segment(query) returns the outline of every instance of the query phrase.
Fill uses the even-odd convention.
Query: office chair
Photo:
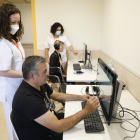
[[[63,83],[65,82],[65,79],[64,79],[62,71],[60,67],[50,67],[49,70],[49,74],[52,75],[57,75],[59,78],[62,84]]]
[[[59,85],[59,92],[67,93],[66,92],[66,85],[63,83],[61,83],[59,77],[55,75],[49,75],[46,77],[48,77],[47,81],[51,81],[53,83],[58,83]],[[56,114],[60,113],[58,112],[64,109],[65,105],[65,103],[63,102],[61,102],[63,106],[64,107],[60,108],[57,112],[56,110]],[[54,103],[56,101],[52,101],[54,105]]]
[[[75,82],[66,82],[66,78],[63,77],[63,75],[62,71],[60,67],[50,67],[49,70],[49,74],[51,75],[48,76],[51,81],[52,79],[52,82],[56,82],[56,80],[59,84],[59,92],[67,93],[66,92],[66,85],[71,84],[75,84]],[[57,112],[57,113],[64,108],[65,104],[64,102],[61,102],[63,106],[63,108],[59,109]]]
[[[57,75],[59,77],[61,84],[62,82],[63,87],[64,85],[75,84],[75,82],[66,82],[66,77],[63,77],[63,75],[62,71],[60,67],[50,67],[49,74],[52,75]]]
[[[66,85],[63,83],[61,83],[59,77],[55,75],[50,75],[46,76],[49,78],[47,80],[50,84],[50,82],[54,84],[57,83],[59,84],[59,92],[67,93],[66,92]],[[52,85],[51,87],[53,87]]]
[[[10,118],[14,131],[16,136],[18,140],[23,140],[21,139],[20,139],[17,133],[15,126],[13,122],[12,115],[12,110],[10,114]]]
[[[66,88],[67,82],[66,84],[66,79],[64,79],[61,68],[59,67],[50,67],[49,73],[50,75],[48,76],[54,75],[58,77],[57,80],[58,83],[59,81],[59,92],[63,92],[66,93]]]

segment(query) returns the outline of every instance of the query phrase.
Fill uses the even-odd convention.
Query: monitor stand
[[[124,118],[119,116],[118,113],[118,106],[120,105],[116,104],[115,104],[112,114],[113,117],[114,115],[115,118],[112,117],[111,121],[111,123],[115,122],[113,123],[118,122],[122,122],[122,120],[118,120],[120,119],[124,119]],[[123,86],[123,84],[121,81],[117,81],[116,85],[117,91],[116,100],[119,104],[120,100]],[[118,118],[118,119],[114,119],[116,118]],[[117,117],[115,117],[115,116],[116,116]]]
[[[120,120],[124,118],[125,117],[120,117],[118,113],[114,119],[113,116],[110,123],[122,123],[122,120]],[[116,120],[116,118],[117,118],[117,119]]]
[[[81,66],[81,69],[92,69],[92,65],[90,61],[87,65],[85,65]]]
[[[112,117],[110,124],[111,123],[122,123],[122,120],[120,120],[124,118],[122,116],[122,118],[117,114],[115,118]],[[104,116],[102,122],[106,122],[107,123],[105,118]],[[115,119],[116,118],[118,119]]]

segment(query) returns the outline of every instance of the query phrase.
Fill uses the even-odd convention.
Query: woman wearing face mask
[[[59,40],[65,43],[63,44],[70,49],[73,53],[75,55],[79,54],[74,50],[74,49],[68,40],[66,36],[62,35],[64,33],[64,29],[62,25],[59,23],[58,22],[54,23],[51,27],[51,30],[50,31],[52,34],[48,37],[47,38],[45,45],[45,55],[47,59],[47,63],[49,64],[49,58],[54,51],[54,44],[55,40]],[[62,62],[62,66],[64,69],[65,71],[66,67],[67,58],[66,55],[66,50],[64,47],[63,52],[59,53],[61,54]]]
[[[3,4],[0,8],[0,101],[2,102],[4,109],[8,131],[10,139],[10,140],[14,140],[16,139],[13,132],[12,127],[12,125],[10,121],[10,113],[12,109],[12,103],[13,97],[16,91],[20,84],[21,80],[21,79],[23,76],[21,71],[22,67],[22,62],[25,56],[23,47],[22,46],[20,42],[19,42],[22,37],[23,32],[24,34],[23,27],[21,20],[21,14],[19,10],[15,5],[11,4]]]

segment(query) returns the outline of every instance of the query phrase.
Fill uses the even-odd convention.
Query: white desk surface
[[[100,73],[98,75],[98,80],[97,77],[97,68],[98,60],[96,59],[92,59],[92,64],[93,70],[89,69],[82,69],[80,70],[84,72],[84,74],[74,74],[73,64],[75,63],[78,64],[78,61],[73,59],[74,60],[70,60],[68,61],[67,70],[67,82],[86,82],[84,83],[88,82],[86,83],[95,82],[97,80],[101,82],[108,82],[110,81],[104,72],[101,68],[101,67],[98,66],[99,71]],[[83,63],[79,63],[81,67],[83,64]]]
[[[68,61],[67,70],[67,82],[86,82],[90,83],[88,82],[93,82],[95,81],[97,76],[97,72],[90,69],[82,69],[80,70],[84,72],[84,74],[74,74],[73,65],[74,63],[78,64],[78,61],[76,60],[70,60]],[[96,69],[98,68],[94,69],[94,66],[98,65],[97,64],[97,59],[93,60],[92,61],[92,66],[94,70],[98,70]],[[81,67],[83,64],[83,63],[79,63]]]
[[[82,119],[82,121],[72,128],[68,130],[63,133],[63,140],[123,140],[125,136],[133,136],[134,134],[134,132],[130,132],[126,131],[120,127],[120,123],[111,123],[111,125],[109,126],[105,123],[103,123],[105,131],[94,133],[86,133],[85,130],[84,126],[84,122]],[[122,93],[120,102],[122,106],[133,110],[137,110],[140,111],[140,104],[127,90],[123,90]],[[67,101],[65,105],[65,117],[71,116],[72,115],[76,113],[82,109],[81,105],[81,101]],[[82,87],[86,87],[88,85],[68,85],[67,88],[67,93],[72,94],[80,94],[81,96],[81,89],[83,88],[82,92],[83,94],[85,90],[86,89]],[[125,139],[128,140],[140,140],[140,127],[137,132],[135,137],[131,139],[129,138]],[[131,126],[127,123],[123,123],[123,126],[127,129],[135,130],[135,128]],[[132,120],[131,122],[137,126],[139,125],[138,121],[136,120]],[[126,114],[125,117],[130,118],[132,118],[132,116],[128,114]],[[140,119],[140,112],[138,112],[139,117]],[[90,87],[89,88],[91,91]]]

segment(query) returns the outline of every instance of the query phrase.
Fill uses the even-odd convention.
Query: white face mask
[[[54,34],[59,35],[61,34],[61,31],[55,31],[57,32]]]
[[[11,30],[10,32],[13,36],[19,29],[19,25],[11,25]]]

